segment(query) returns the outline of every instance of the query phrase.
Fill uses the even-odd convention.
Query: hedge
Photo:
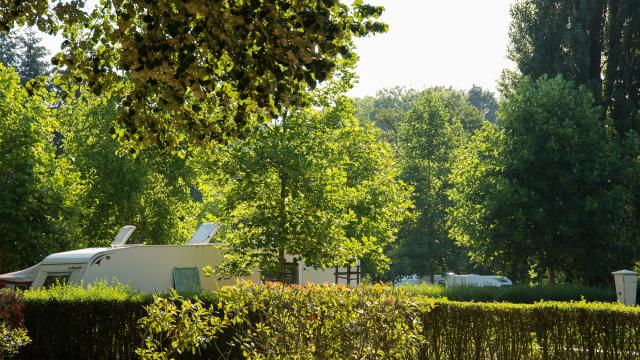
[[[471,303],[440,301],[434,311],[424,314],[426,338],[421,358],[428,359],[450,360],[457,359],[538,359],[551,360],[574,359],[640,359],[640,307],[626,307],[615,304],[577,302],[570,303],[546,302],[531,305],[498,303]]]
[[[24,359],[136,359],[135,351],[142,343],[142,332],[138,325],[138,321],[145,313],[144,307],[153,301],[150,297],[134,293],[125,287],[110,288],[101,282],[86,289],[72,286],[58,286],[48,289],[29,290],[25,292],[25,306],[24,323],[33,342],[22,350],[16,358]]]
[[[251,331],[255,332],[254,344],[276,338],[281,358],[290,358],[288,351],[299,351],[301,345],[293,334],[310,333],[302,348],[310,349],[322,346],[330,353],[332,345],[357,343],[356,334],[368,334],[384,347],[393,348],[393,331],[385,341],[382,336],[389,327],[399,326],[404,334],[408,323],[415,329],[422,328],[420,345],[415,348],[421,359],[437,360],[534,359],[552,360],[573,359],[610,359],[627,360],[640,358],[640,307],[626,307],[615,304],[576,302],[547,302],[528,304],[455,302],[442,299],[431,300],[399,289],[362,287],[354,292],[336,287],[311,291],[306,287],[287,287],[283,296],[282,290],[260,287],[234,291],[226,295],[243,301],[235,302],[236,310],[240,304],[251,304],[250,310],[234,325],[219,333],[214,343],[202,342],[203,352],[199,357],[183,354],[177,358],[217,358],[220,347],[223,353],[232,350],[230,358],[240,358],[242,349],[223,347]],[[144,307],[153,303],[152,299],[122,290],[68,288],[25,292],[25,324],[34,343],[21,350],[18,359],[63,359],[80,358],[103,359],[138,359],[135,350],[144,344],[143,339],[150,334],[149,327],[141,329],[138,324],[147,312]],[[220,293],[203,296],[202,308],[218,317],[224,313]],[[278,328],[268,321],[277,321],[286,327],[279,327],[276,335],[256,334],[256,324],[260,322]],[[185,300],[177,298],[163,301],[179,305]],[[265,347],[254,347],[247,353],[265,351]],[[362,316],[349,317],[350,312],[359,312]],[[274,310],[266,322],[267,309]],[[369,298],[358,302],[363,293]],[[411,303],[418,306],[417,316]],[[402,346],[417,346],[410,342]],[[259,322],[256,314],[263,316]],[[191,305],[199,302],[191,299]],[[216,308],[209,310],[209,304]],[[342,306],[343,311],[335,310]]]

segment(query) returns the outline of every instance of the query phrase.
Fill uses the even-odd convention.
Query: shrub
[[[431,300],[410,289],[375,286],[348,288],[337,286],[292,286],[270,284],[265,286],[245,285],[191,298],[173,296],[150,298],[123,288],[114,289],[101,285],[85,289],[67,286],[25,292],[25,324],[34,342],[22,348],[17,357],[27,359],[138,359],[136,348],[144,358],[208,359],[269,358],[343,358],[351,356],[365,358],[416,358],[430,360],[502,359],[507,360],[582,360],[637,360],[640,353],[640,307],[626,307],[616,304],[577,302],[542,302],[531,304],[460,302],[443,299]]]
[[[640,307],[626,307],[616,304],[576,302],[565,303],[555,302],[545,302],[534,304],[484,303],[464,303],[441,300],[434,311],[426,313],[424,320],[426,341],[420,358],[430,360],[478,359],[527,360],[585,359],[593,360],[600,359],[637,360],[640,353]]]
[[[11,356],[16,354],[20,348],[28,344],[30,340],[23,325],[23,318],[24,302],[21,292],[8,289],[0,289],[0,360],[5,356]]]
[[[361,359],[390,358],[403,359],[416,357],[423,341],[422,312],[430,308],[416,298],[400,294],[393,294],[382,286],[358,287],[308,285],[304,286],[286,286],[279,284],[270,284],[263,286],[245,284],[237,287],[227,288],[219,293],[218,303],[207,308],[199,299],[191,300],[175,296],[168,300],[156,297],[154,303],[147,307],[148,315],[139,322],[147,331],[145,346],[137,352],[145,359],[167,359],[176,354],[188,351],[194,352],[211,345],[222,331],[231,328],[230,345],[247,359]]]
[[[149,297],[134,292],[124,286],[109,287],[106,283],[97,283],[86,288],[70,285],[53,287],[46,289],[33,289],[25,292],[25,324],[33,342],[20,351],[19,357],[25,359],[135,359],[135,350],[142,342],[142,335],[137,326],[137,320],[144,315],[144,306],[152,302]]]

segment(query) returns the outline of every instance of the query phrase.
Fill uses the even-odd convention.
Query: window
[[[63,285],[67,283],[69,279],[70,275],[70,273],[48,273],[43,285],[44,288],[50,287],[54,285]]]

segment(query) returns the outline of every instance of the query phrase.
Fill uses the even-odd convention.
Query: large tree
[[[375,96],[367,96],[362,98],[354,99],[356,110],[356,116],[359,120],[371,122],[383,130],[383,138],[393,145],[397,145],[398,132],[401,124],[405,119],[413,104],[419,97],[420,92],[416,90],[399,87],[382,89],[378,91]]]
[[[353,108],[349,101],[340,98],[337,103],[322,110],[306,109],[293,111],[251,133],[247,139],[235,141],[228,148],[220,148],[217,155],[206,155],[205,167],[219,170],[211,172],[210,187],[203,186],[205,197],[223,199],[225,204],[219,207],[215,218],[224,224],[222,239],[227,242],[241,265],[257,260],[265,269],[283,262],[285,254],[296,255],[310,266],[326,267],[352,265],[364,257],[378,268],[384,267],[387,259],[382,250],[395,240],[397,225],[408,216],[410,204],[408,186],[398,179],[399,172],[388,144],[378,140],[378,130],[371,124],[360,124],[353,116]]]
[[[12,31],[8,33],[0,33],[0,62],[7,67],[13,67],[21,79],[22,85],[30,80],[43,75],[48,75],[50,66],[48,58],[49,52],[45,47],[41,45],[41,40],[33,30],[24,30],[22,31]]]
[[[413,200],[418,214],[416,220],[403,224],[400,230],[398,243],[389,251],[393,262],[389,277],[414,274],[424,275],[447,271],[463,271],[468,263],[462,251],[448,235],[446,220],[446,212],[450,204],[447,194],[450,184],[449,178],[455,149],[462,145],[467,137],[463,123],[471,129],[477,128],[483,121],[483,114],[468,103],[465,92],[437,88],[427,90],[422,93],[400,125],[398,140],[398,155],[402,171],[401,175],[402,179],[414,186]]]
[[[29,96],[14,71],[0,65],[0,149],[0,271],[13,270],[32,265],[52,252],[64,250],[74,246],[78,236],[79,224],[85,214],[82,199],[86,186],[71,158],[65,155],[57,156],[53,130],[58,127],[57,120],[48,104],[51,100],[45,91]]]
[[[355,61],[353,38],[387,30],[385,25],[374,20],[382,13],[382,7],[367,5],[358,0],[347,6],[338,0],[272,0],[264,1],[222,0],[161,1],[139,0],[104,0],[92,11],[83,10],[78,1],[39,0],[31,2],[10,1],[0,3],[0,30],[7,30],[17,24],[37,25],[41,30],[64,35],[63,52],[54,57],[54,63],[67,69],[62,78],[73,82],[62,87],[73,95],[75,83],[81,82],[97,94],[116,95],[122,99],[119,121],[114,133],[120,140],[134,149],[150,144],[186,150],[187,145],[202,144],[211,140],[221,141],[246,134],[257,121],[279,116],[284,109],[307,104],[307,92]]]
[[[453,168],[450,196],[454,205],[450,210],[450,227],[452,236],[460,243],[469,248],[473,260],[514,278],[556,281],[562,280],[601,283],[608,281],[612,270],[631,266],[638,259],[632,194],[621,178],[638,165],[623,160],[612,126],[603,119],[600,109],[594,105],[594,98],[585,87],[575,88],[574,84],[559,77],[551,79],[543,77],[536,81],[525,78],[518,82],[513,92],[506,93],[497,126],[487,125],[473,137],[472,141],[456,153],[457,160]]]
[[[626,1],[614,0],[522,0],[514,5],[511,11],[513,20],[510,30],[511,45],[509,51],[509,57],[516,62],[521,73],[535,78],[547,74],[552,77],[561,74],[568,79],[587,86],[593,93],[596,101],[613,120],[618,131],[623,133],[630,129],[640,130],[640,55],[640,2],[636,0]]]
[[[138,228],[129,242],[157,244],[185,243],[196,227],[202,204],[194,200],[194,183],[197,176],[186,160],[170,154],[161,154],[150,149],[141,151],[136,158],[118,154],[118,143],[107,131],[119,115],[113,100],[105,104],[87,93],[69,104],[64,104],[55,110],[59,125],[56,129],[61,136],[59,151],[74,160],[74,165],[86,187],[82,195],[85,209],[77,241],[79,246],[105,246],[109,244],[118,228],[126,224],[135,224]]]

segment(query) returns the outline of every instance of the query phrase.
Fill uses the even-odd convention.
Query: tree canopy
[[[450,227],[452,236],[460,243],[468,247],[473,260],[496,271],[507,273],[518,279],[539,279],[577,281],[592,283],[606,282],[615,268],[631,266],[637,258],[636,235],[632,192],[619,180],[625,170],[637,166],[624,160],[619,149],[612,126],[605,121],[591,94],[585,87],[575,88],[574,84],[559,77],[551,79],[543,77],[536,81],[525,78],[519,82],[513,92],[506,94],[497,126],[487,125],[473,137],[471,142],[456,153],[457,160],[453,168],[450,196],[454,205],[450,210]]]
[[[511,43],[508,56],[516,62],[521,73],[535,78],[547,74],[552,77],[561,74],[567,79],[586,86],[593,92],[595,100],[612,119],[619,132],[623,133],[630,129],[640,130],[640,56],[636,50],[640,47],[640,4],[636,1],[606,0],[521,0],[512,7],[511,14],[513,19],[510,29]]]
[[[65,156],[55,156],[56,147],[53,141],[57,120],[47,103],[51,99],[46,91],[30,96],[20,84],[20,80],[15,72],[0,65],[0,149],[0,271],[32,264],[52,252],[67,247],[77,236],[78,224],[83,216],[82,195],[86,188],[86,184],[81,178],[71,159]]]
[[[39,43],[41,40],[32,29],[22,31],[13,31],[6,33],[0,33],[0,62],[7,67],[13,67],[21,79],[23,86],[28,81],[42,75],[48,75],[50,67],[49,61],[46,59],[49,53],[47,49]]]
[[[353,108],[347,100],[339,100],[335,105],[322,110],[304,109],[292,111],[279,120],[263,126],[243,140],[234,142],[215,155],[206,157],[207,167],[217,167],[220,171],[212,173],[208,188],[203,185],[205,197],[223,199],[223,206],[215,219],[223,222],[222,239],[230,244],[231,252],[237,256],[237,264],[260,263],[264,269],[282,262],[285,254],[297,255],[308,266],[326,267],[351,265],[365,257],[379,268],[384,268],[387,259],[382,250],[394,240],[398,224],[408,216],[408,209],[411,205],[408,186],[398,179],[398,172],[389,146],[377,139],[377,130],[370,124],[361,125],[353,116]]]
[[[41,30],[53,33],[61,32],[65,39],[62,52],[54,56],[54,64],[67,69],[61,77],[71,83],[61,88],[73,95],[76,84],[81,83],[95,93],[122,98],[120,116],[114,134],[133,150],[152,144],[165,148],[185,150],[191,145],[200,145],[212,140],[220,141],[244,135],[257,123],[279,116],[282,110],[306,104],[308,89],[312,89],[356,60],[352,38],[385,31],[387,26],[375,20],[384,8],[365,4],[358,0],[349,7],[338,0],[278,0],[260,1],[226,0],[222,1],[194,0],[186,2],[137,0],[104,0],[92,11],[84,11],[77,0],[69,2],[40,0],[26,4],[22,2],[5,2],[0,5],[0,29],[8,29],[16,25],[37,25]]]

